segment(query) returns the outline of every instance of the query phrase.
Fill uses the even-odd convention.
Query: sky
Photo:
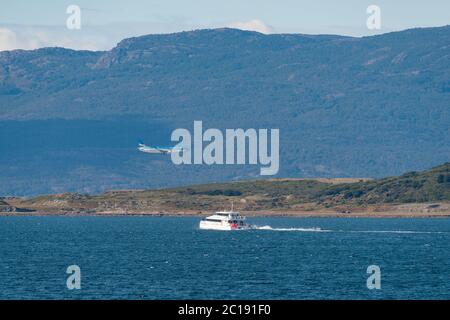
[[[314,0],[154,0],[69,0],[41,0],[37,1],[23,0],[0,0],[0,50],[29,49],[52,46],[57,46],[75,49],[98,50],[109,50],[124,38],[147,34],[176,32],[207,28],[229,27],[266,33],[336,34],[354,36],[365,36],[419,27],[443,26],[450,24],[450,0]],[[79,29],[69,29],[66,23],[72,14],[65,12],[70,5],[77,5],[81,10]],[[368,29],[366,22],[372,14],[367,12],[367,8],[372,5],[378,6],[380,14],[380,29]]]

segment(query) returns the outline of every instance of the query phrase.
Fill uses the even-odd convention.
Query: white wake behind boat
[[[240,213],[232,210],[230,211],[219,211],[212,215],[205,218],[200,221],[199,226],[200,229],[211,230],[221,230],[225,231],[236,230],[242,230],[249,229],[252,227],[245,222],[245,216],[240,215]]]

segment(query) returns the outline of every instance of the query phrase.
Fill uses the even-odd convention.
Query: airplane
[[[138,150],[145,153],[156,154],[167,154],[184,151],[184,149],[182,148],[168,147],[160,147],[156,146],[154,147],[148,146],[141,142],[138,145]]]

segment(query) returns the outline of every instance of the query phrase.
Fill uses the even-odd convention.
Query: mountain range
[[[30,195],[69,192],[94,193],[112,189],[153,188],[258,178],[259,166],[225,166],[173,165],[168,156],[151,156],[137,152],[137,142],[141,139],[152,145],[170,145],[170,133],[177,128],[192,128],[193,120],[202,120],[205,128],[280,128],[280,170],[277,177],[365,177],[378,178],[431,167],[448,161],[450,157],[450,26],[434,28],[420,28],[361,38],[327,35],[276,34],[269,35],[232,29],[201,30],[161,35],[149,35],[123,40],[110,51],[77,51],[61,48],[49,48],[0,52],[0,195]]]

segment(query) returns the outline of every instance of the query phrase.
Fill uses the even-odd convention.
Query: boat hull
[[[199,225],[199,228],[203,230],[215,230],[224,231],[241,230],[245,230],[250,229],[250,226],[248,225],[237,226],[233,226],[229,224],[211,223],[207,221],[201,221]]]

